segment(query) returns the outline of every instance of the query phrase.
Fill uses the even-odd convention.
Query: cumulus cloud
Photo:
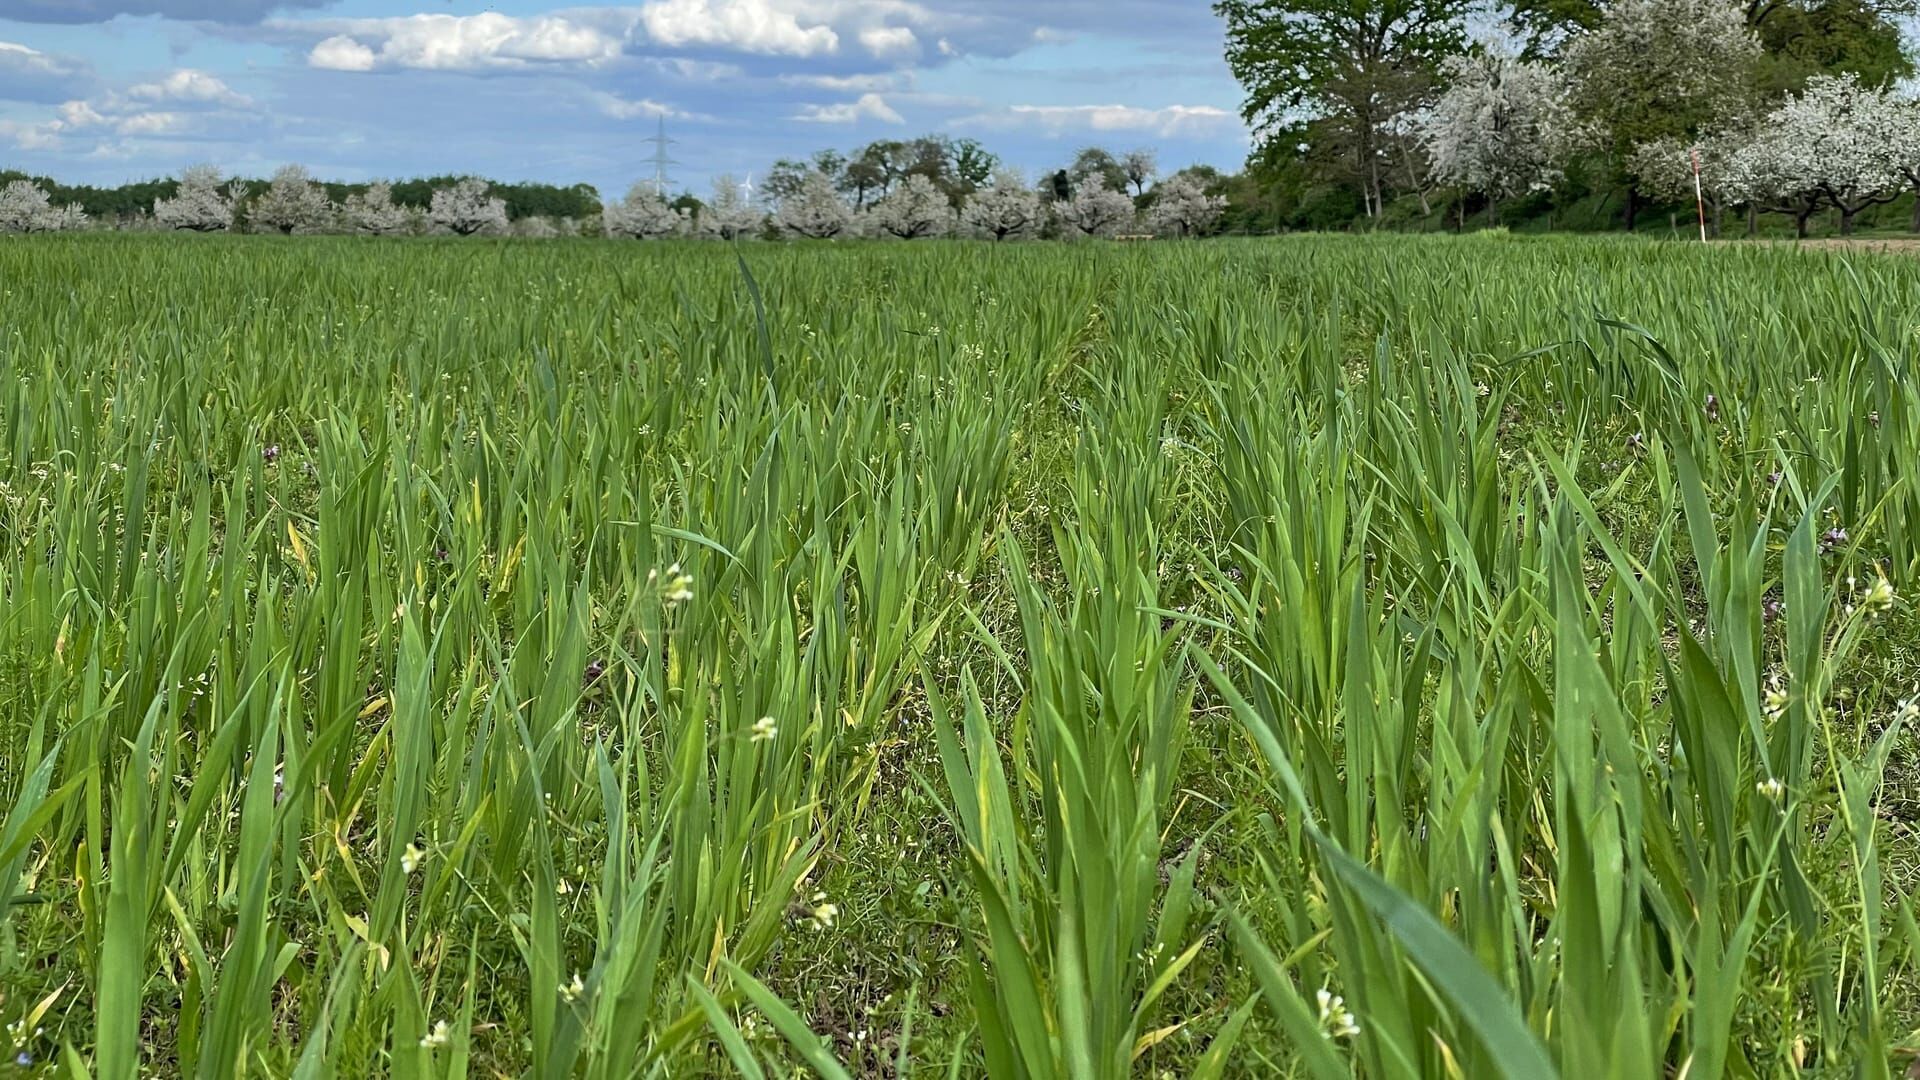
[[[255,23],[276,9],[311,8],[323,6],[332,0],[0,0],[0,18],[24,22],[75,24],[103,22],[121,15],[140,16],[158,15],[165,18],[233,23]]]
[[[919,41],[913,30],[903,26],[876,26],[863,29],[859,32],[859,42],[874,56],[884,58],[916,55],[919,51]]]
[[[704,46],[753,53],[806,57],[833,54],[839,49],[839,34],[821,19],[809,17],[804,25],[795,5],[774,0],[654,0],[641,8],[640,21],[651,41],[670,47]]]
[[[888,72],[847,75],[813,74],[787,74],[780,77],[782,83],[836,92],[851,93],[869,93],[895,90],[913,84],[912,72]]]
[[[307,64],[315,68],[360,72],[388,69],[471,71],[538,68],[559,65],[596,65],[619,57],[623,46],[621,38],[598,26],[561,15],[515,17],[489,12],[475,15],[421,14],[399,17],[298,22],[274,21],[267,25],[275,31],[325,34],[308,53]]]
[[[701,114],[689,112],[648,98],[628,99],[614,93],[596,91],[588,94],[588,98],[602,115],[618,120],[648,119],[661,118],[687,120],[707,120],[711,118]]]
[[[309,53],[308,62],[311,67],[329,70],[356,72],[372,71],[377,66],[378,58],[372,48],[351,37],[344,35],[336,35],[324,39],[317,43]]]
[[[217,76],[195,69],[178,69],[161,79],[153,82],[137,84],[126,90],[126,97],[143,101],[189,102],[245,108],[253,104],[250,99],[234,91]]]
[[[45,103],[54,103],[87,92],[94,82],[92,68],[83,61],[42,52],[27,46],[8,42],[0,42],[0,100]]]
[[[877,93],[862,94],[855,102],[827,105],[809,105],[793,118],[804,122],[828,124],[852,124],[864,119],[872,119],[891,124],[903,124],[905,119]]]
[[[1163,137],[1198,136],[1218,134],[1240,123],[1235,114],[1215,106],[1175,105],[1152,109],[1121,105],[1089,105],[1067,106],[1013,105],[999,111],[975,114],[955,121],[955,125],[988,128],[1032,128],[1054,134],[1076,131],[1152,134]]]
[[[194,69],[177,69],[158,79],[92,97],[69,99],[60,105],[52,119],[30,124],[14,124],[0,133],[10,135],[21,149],[42,150],[57,149],[68,136],[107,135],[135,138],[152,138],[192,133],[207,116],[219,116],[225,121],[255,109],[253,101],[210,73]]]

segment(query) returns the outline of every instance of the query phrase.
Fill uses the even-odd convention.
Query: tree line
[[[931,135],[909,140],[878,140],[847,154],[833,150],[776,162],[757,189],[730,176],[718,177],[704,199],[685,192],[675,196],[640,181],[617,201],[604,201],[590,185],[495,184],[479,177],[450,177],[353,185],[323,182],[298,165],[287,165],[266,181],[227,178],[211,164],[191,167],[175,178],[109,189],[68,186],[18,173],[0,173],[0,232],[31,232],[103,227],[208,232],[511,235],[527,236],[606,235],[646,239],[672,236],[829,238],[863,236],[914,239],[951,235],[1005,239],[1135,235],[1200,236],[1217,230],[1229,209],[1226,178],[1213,169],[1195,166],[1162,177],[1151,149],[1117,154],[1096,146],[1082,149],[1065,165],[1030,183],[974,140]]]
[[[1693,206],[1696,165],[1712,228],[1722,228],[1728,211],[1744,211],[1749,232],[1762,214],[1786,214],[1804,236],[1814,215],[1826,212],[1848,233],[1861,213],[1920,188],[1920,102],[1900,89],[1915,67],[1904,45],[1900,21],[1915,14],[1916,0],[1515,0],[1500,10],[1503,32],[1477,42],[1468,36],[1475,0],[1216,0],[1227,29],[1227,60],[1246,92],[1243,114],[1256,131],[1245,184],[1261,205],[1253,215],[1279,227],[1465,224],[1468,214],[1532,216],[1583,207],[1601,223],[1635,228],[1653,203]],[[1920,198],[1910,224],[1920,232]]]

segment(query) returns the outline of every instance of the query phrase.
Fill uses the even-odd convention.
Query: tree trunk
[[[1910,232],[1920,234],[1920,180],[1915,180],[1914,185],[1915,200],[1910,223]]]
[[[1808,235],[1808,226],[1809,220],[1816,208],[1810,205],[1805,205],[1796,211],[1796,224],[1797,238],[1805,240]]]
[[[1746,237],[1751,239],[1758,235],[1758,207],[1749,203],[1746,212]]]
[[[1639,207],[1639,195],[1636,184],[1630,183],[1626,193],[1625,214],[1625,229],[1630,233],[1634,231]]]
[[[1843,236],[1852,236],[1855,216],[1858,210],[1843,205],[1838,207],[1840,216],[1839,232]]]

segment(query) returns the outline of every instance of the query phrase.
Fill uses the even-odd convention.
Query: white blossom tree
[[[650,183],[634,184],[623,200],[606,205],[602,213],[603,230],[610,236],[644,239],[661,238],[685,233],[689,227],[688,216],[684,210],[675,209]]]
[[[1442,68],[1447,88],[1421,121],[1420,132],[1435,179],[1487,196],[1489,219],[1494,215],[1494,201],[1550,187],[1561,179],[1562,167],[1577,138],[1578,126],[1564,85],[1557,73],[1546,65],[1521,61],[1493,48],[1449,59]]]
[[[202,232],[223,231],[231,227],[239,200],[245,187],[237,180],[223,192],[221,186],[221,173],[215,166],[203,164],[190,167],[181,175],[174,198],[156,200],[153,212],[154,221],[161,228]]]
[[[1915,197],[1909,231],[1920,233],[1920,99],[1883,92],[1873,122],[1885,144],[1890,159]]]
[[[1783,204],[1795,215],[1798,235],[1805,237],[1808,218],[1823,202],[1839,210],[1841,234],[1851,234],[1857,213],[1871,206],[1894,200],[1908,181],[1899,162],[1899,145],[1887,137],[1887,117],[1894,107],[1890,91],[1863,86],[1853,75],[1814,76],[1803,90],[1767,115],[1753,140],[1742,150],[1741,175],[1756,196]]]
[[[411,231],[414,223],[413,216],[409,209],[393,203],[391,185],[384,181],[375,181],[363,193],[351,195],[345,200],[342,215],[348,227],[358,233],[377,236],[401,234]]]
[[[1200,235],[1212,227],[1225,211],[1227,201],[1224,196],[1208,195],[1200,181],[1182,172],[1154,186],[1154,201],[1145,213],[1148,229],[1156,233],[1185,237]]]
[[[1732,0],[1614,0],[1603,7],[1600,25],[1573,38],[1565,45],[1563,65],[1575,111],[1589,124],[1599,145],[1624,165],[1637,146],[1666,137],[1692,141],[1709,129],[1739,126],[1751,112],[1754,67],[1762,56],[1762,46],[1747,21],[1745,4]],[[1627,223],[1631,229],[1638,202],[1638,176],[1628,190]]]
[[[971,229],[998,242],[1037,230],[1043,222],[1043,210],[1038,193],[1028,186],[1017,172],[1003,170],[997,173],[991,186],[975,192],[961,209],[962,222]]]
[[[1697,154],[1699,162],[1699,193],[1705,203],[1716,234],[1722,233],[1724,213],[1728,207],[1753,204],[1754,186],[1741,157],[1754,138],[1752,131],[1736,130],[1712,131],[1693,141],[1667,136],[1636,147],[1627,167],[1649,193],[1666,201],[1690,202],[1696,197],[1694,159]],[[1754,227],[1750,216],[1749,231]]]
[[[515,237],[527,239],[553,239],[563,235],[563,230],[553,218],[542,215],[535,215],[520,219],[511,223],[510,234]]]
[[[0,188],[0,232],[13,233],[43,232],[82,228],[87,220],[85,212],[76,204],[54,206],[48,193],[37,184],[28,180],[15,180]]]
[[[491,195],[490,186],[485,180],[469,177],[457,181],[453,186],[434,190],[427,216],[432,223],[462,236],[481,234],[497,235],[510,230],[505,200]]]
[[[1113,236],[1131,226],[1135,216],[1134,202],[1123,192],[1105,187],[1091,179],[1079,186],[1070,200],[1055,204],[1057,213],[1065,224],[1080,234],[1088,236]]]
[[[946,197],[928,176],[916,173],[909,176],[866,210],[867,229],[875,235],[887,235],[903,239],[911,239],[943,235],[951,230],[955,214]]]
[[[249,222],[258,229],[286,234],[322,232],[330,228],[336,215],[336,209],[324,189],[312,180],[304,166],[285,165],[275,173],[267,190],[249,208]]]
[[[741,186],[732,176],[724,174],[714,179],[712,197],[696,214],[694,227],[699,234],[728,240],[751,235],[762,227],[766,216],[748,200]]]
[[[781,200],[774,218],[781,228],[796,235],[818,239],[829,239],[847,232],[853,221],[853,213],[836,191],[832,178],[817,169],[807,171],[797,190]]]
[[[1137,149],[1126,153],[1120,158],[1120,167],[1128,182],[1134,189],[1133,193],[1136,197],[1144,194],[1148,185],[1157,174],[1158,166],[1155,152],[1150,149]]]

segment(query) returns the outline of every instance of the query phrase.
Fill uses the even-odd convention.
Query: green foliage
[[[1910,788],[1920,771],[1910,593],[1920,586],[1920,391],[1909,305],[1920,264],[1889,257],[1514,235],[1302,238],[1185,244],[771,246],[93,235],[18,238],[0,246],[9,309],[0,362],[0,1060],[101,1076],[834,1075],[1025,1076],[1889,1076],[1920,1052]]]

